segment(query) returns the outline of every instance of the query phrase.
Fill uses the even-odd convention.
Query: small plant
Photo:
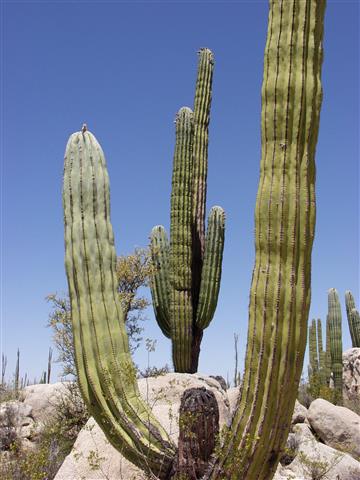
[[[343,457],[343,454],[339,452],[336,453],[330,461],[323,459],[320,454],[314,458],[307,455],[303,452],[299,452],[298,457],[303,471],[306,476],[311,478],[311,480],[321,480],[330,479],[333,477],[328,477],[328,475],[335,466],[340,462]]]

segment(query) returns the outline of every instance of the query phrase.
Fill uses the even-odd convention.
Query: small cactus
[[[342,320],[340,303],[338,294],[335,288],[331,288],[328,293],[328,311],[329,331],[330,343],[331,365],[331,370],[333,375],[335,392],[336,392],[336,397],[335,401],[338,403],[342,403],[342,373],[343,369],[342,358]]]
[[[352,343],[352,348],[360,347],[360,316],[358,311],[356,308],[354,298],[350,291],[346,291],[345,295],[346,309],[348,322]]]

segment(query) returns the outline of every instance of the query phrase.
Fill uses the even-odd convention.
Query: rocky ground
[[[335,406],[323,399],[315,399],[307,409],[296,401],[286,452],[276,473],[275,480],[360,480],[360,416],[346,407]],[[139,390],[176,444],[178,436],[178,411],[182,394],[185,389],[193,387],[205,387],[213,391],[218,403],[220,415],[220,427],[230,423],[238,394],[238,388],[225,389],[223,384],[211,377],[199,374],[194,375],[169,373],[163,376],[139,380]],[[66,458],[56,476],[55,480],[136,480],[145,479],[144,474],[127,460],[109,444],[101,430],[91,417],[78,436],[71,452]],[[2,403],[0,407],[0,437],[3,443],[0,448],[6,451],[6,442],[11,441],[15,434],[21,438],[24,448],[33,449],[46,421],[53,415],[57,397],[63,395],[65,384],[57,383],[49,385],[35,385],[25,388],[18,400]],[[360,386],[360,349],[351,349],[344,353],[344,399],[353,402],[359,400]],[[7,459],[3,452],[2,461]]]

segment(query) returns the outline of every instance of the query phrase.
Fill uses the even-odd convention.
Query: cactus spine
[[[162,479],[166,477],[174,456],[175,450],[165,431],[155,419],[146,403],[140,397],[129,349],[121,303],[116,291],[116,257],[112,227],[110,222],[109,185],[104,155],[100,146],[94,136],[84,128],[82,132],[75,133],[70,138],[66,147],[64,171],[63,196],[65,231],[65,261],[70,295],[76,363],[80,388],[88,409],[104,432],[109,442],[129,460],[145,470],[150,471]]]
[[[242,390],[228,440],[222,450],[221,459],[216,462],[211,479],[267,480],[272,478],[288,434],[302,368],[307,336],[307,323],[310,300],[311,253],[315,226],[315,165],[314,160],[322,95],[320,77],[322,58],[323,19],[325,4],[324,0],[286,1],[270,0],[268,35],[265,54],[262,96],[262,154],[259,186],[255,215],[256,254],[250,296],[248,339]]]
[[[352,348],[360,347],[360,316],[358,311],[356,308],[354,298],[350,291],[346,291],[345,295],[346,307],[347,316],[348,322],[352,343]]]
[[[336,392],[336,396],[335,400],[337,403],[341,403],[342,393],[342,373],[343,369],[342,358],[342,320],[340,303],[338,294],[336,290],[333,288],[328,291],[328,315],[329,327],[330,343],[331,365],[331,369],[333,376],[334,384],[334,388]]]
[[[199,53],[199,62],[193,113],[188,107],[181,108],[176,117],[176,141],[173,166],[171,203],[170,245],[164,227],[160,226],[154,227],[151,234],[151,246],[153,261],[157,268],[151,287],[154,309],[157,321],[163,333],[172,340],[173,360],[175,371],[193,373],[197,371],[200,347],[203,331],[209,324],[213,317],[216,307],[220,285],[222,258],[224,242],[224,228],[225,218],[224,211],[219,207],[213,207],[209,215],[207,231],[205,236],[205,217],[208,152],[208,130],[211,100],[211,91],[214,61],[212,51],[202,48]]]

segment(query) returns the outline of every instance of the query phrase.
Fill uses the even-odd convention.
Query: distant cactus
[[[329,331],[330,343],[331,365],[331,369],[334,381],[334,386],[336,393],[336,403],[342,403],[342,373],[343,369],[342,358],[342,321],[340,301],[336,289],[333,288],[328,291],[328,313]]]
[[[327,353],[323,348],[322,328],[321,319],[313,319],[309,328],[309,376],[310,392],[313,397],[316,398],[320,396],[322,391],[324,392],[329,385],[330,381],[331,369],[327,369],[326,360],[326,355]]]
[[[345,295],[346,309],[348,322],[352,343],[352,348],[360,347],[360,316],[358,311],[356,308],[354,298],[350,291],[346,291]]]
[[[152,257],[156,270],[151,287],[154,309],[157,321],[163,333],[172,340],[173,360],[175,371],[193,373],[197,371],[201,340],[205,329],[212,319],[216,308],[220,284],[224,236],[225,215],[222,207],[213,207],[209,215],[207,231],[205,236],[206,183],[208,164],[208,130],[210,114],[212,80],[214,59],[212,52],[205,48],[199,51],[199,62],[194,105],[194,114],[187,106],[180,109],[176,118],[176,140],[173,167],[171,205],[170,245],[164,227],[160,226],[154,227],[151,234],[151,243]]]
[[[17,391],[19,390],[20,382],[20,352],[18,348],[17,353],[17,357],[15,369],[14,378],[14,387],[15,391]]]

